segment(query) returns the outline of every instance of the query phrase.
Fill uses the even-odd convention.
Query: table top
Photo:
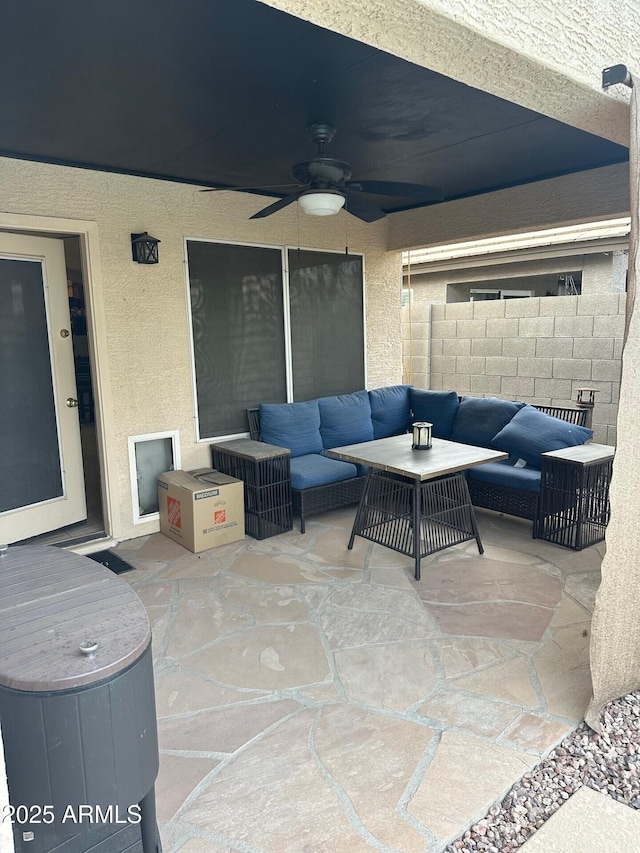
[[[331,449],[328,454],[342,460],[366,465],[421,481],[457,472],[489,462],[507,459],[509,455],[505,452],[433,438],[431,450],[412,450],[413,437],[410,433]]]
[[[11,546],[0,560],[0,685],[23,691],[60,691],[90,685],[120,672],[136,661],[146,649],[151,639],[149,620],[142,602],[128,584],[102,565],[85,557],[55,546]],[[80,644],[93,640],[99,645],[91,657],[83,653]]]
[[[588,465],[596,462],[605,461],[614,457],[616,447],[590,442],[585,444],[542,453],[542,456],[583,465]]]
[[[290,450],[285,448],[250,439],[244,439],[242,438],[219,442],[214,442],[210,445],[214,451],[217,448],[228,451],[239,457],[251,460],[258,460],[269,458],[277,457],[290,454]]]

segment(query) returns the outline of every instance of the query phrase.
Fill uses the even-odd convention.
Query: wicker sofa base
[[[301,533],[305,533],[305,519],[310,516],[352,504],[358,503],[363,492],[367,477],[363,476],[325,485],[299,490],[292,487],[292,495],[293,513],[299,515]]]
[[[536,522],[538,515],[539,493],[524,490],[520,490],[501,485],[500,486],[470,478],[468,478],[468,486],[473,506],[492,510],[514,516],[531,520],[534,524],[533,538],[536,538]]]

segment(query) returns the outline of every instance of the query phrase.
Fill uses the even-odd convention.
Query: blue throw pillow
[[[458,394],[454,391],[438,391],[412,388],[410,392],[411,406],[414,421],[425,421],[433,424],[432,435],[438,438],[447,439],[451,437],[452,428],[459,406]]]
[[[320,417],[320,430],[323,446],[326,449],[372,440],[374,435],[371,414],[371,408],[367,390],[355,392],[356,393],[320,398],[318,402]]]
[[[308,402],[272,404],[260,404],[260,437],[263,442],[290,449],[292,457],[313,453],[320,453],[322,449],[322,439],[320,433],[320,417],[317,399]]]
[[[410,393],[411,385],[395,385],[371,390],[368,392],[371,409],[371,416],[373,428],[373,437],[377,439],[402,434],[408,430],[411,420],[411,404]]]
[[[542,463],[541,453],[583,444],[593,437],[593,430],[572,424],[539,411],[532,406],[526,405],[513,418],[493,439],[492,446],[518,456],[539,469]]]
[[[493,397],[482,397],[464,396],[460,402],[459,408],[455,418],[451,434],[451,439],[458,442],[483,447],[492,447],[492,441],[499,431],[509,423],[516,413],[525,406],[525,403],[509,401]]]

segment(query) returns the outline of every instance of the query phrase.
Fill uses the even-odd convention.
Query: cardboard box
[[[243,539],[245,534],[244,521],[244,483],[239,480],[210,468],[203,468],[190,471],[172,471],[161,474],[158,478],[158,491],[161,532],[194,553]]]

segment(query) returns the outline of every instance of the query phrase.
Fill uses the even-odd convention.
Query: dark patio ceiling
[[[290,166],[315,154],[303,128],[313,122],[329,122],[339,129],[325,154],[351,163],[354,179],[405,181],[440,185],[446,201],[628,160],[627,149],[250,0],[4,0],[0,53],[3,99],[0,126],[0,154],[210,186],[251,186],[291,184]],[[368,196],[388,212],[416,206],[410,198]],[[265,190],[264,194],[278,196],[290,190]]]

